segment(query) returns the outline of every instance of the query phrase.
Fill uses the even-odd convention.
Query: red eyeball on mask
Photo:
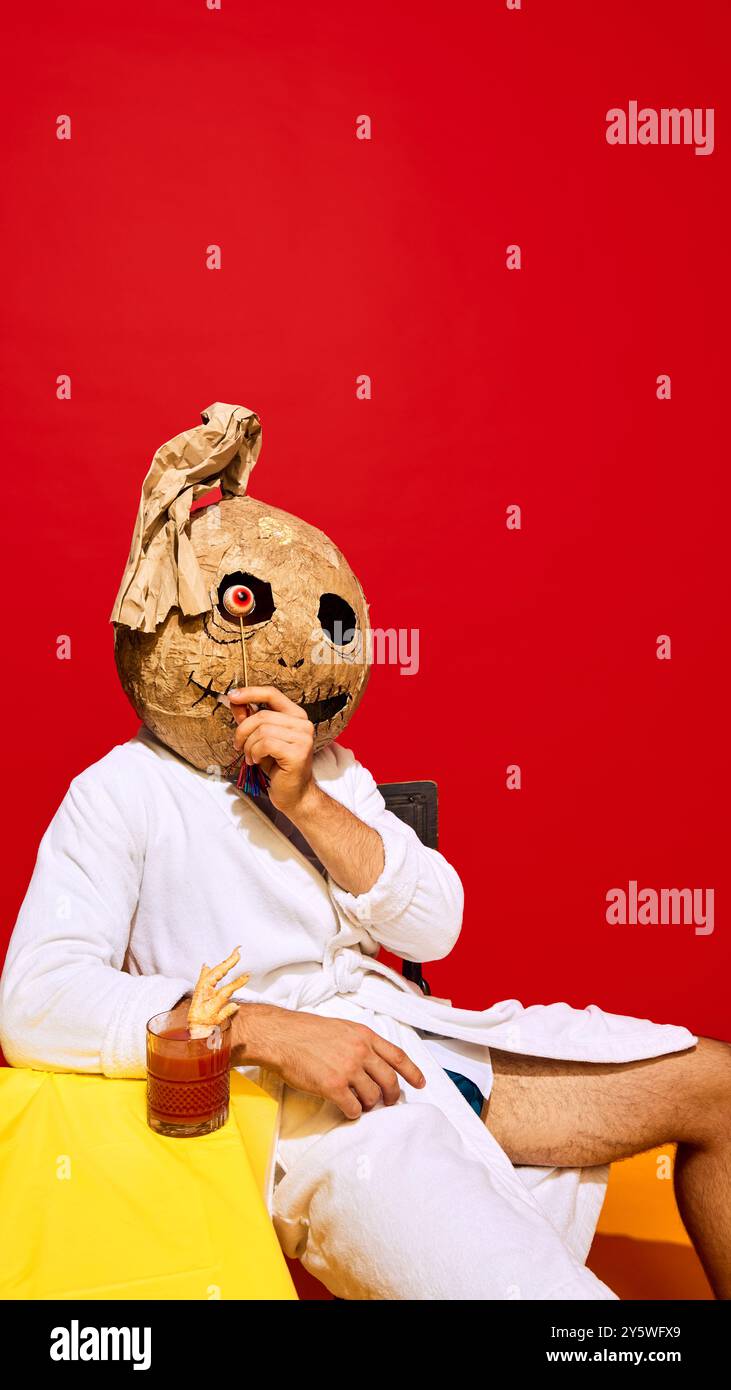
[[[230,587],[224,593],[222,601],[225,610],[231,617],[246,617],[252,614],[255,608],[255,599],[252,590],[244,585],[238,584]]]

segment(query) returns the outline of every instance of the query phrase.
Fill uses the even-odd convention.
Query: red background
[[[440,784],[443,849],[462,872],[468,897],[465,930],[452,958],[428,971],[435,990],[474,1007],[505,997],[601,1004],[728,1037],[728,476],[725,409],[729,307],[728,145],[723,97],[731,23],[725,0],[615,0],[614,5],[528,0],[514,13],[500,0],[350,4],[224,0],[220,14],[197,0],[43,4],[13,14],[1,119],[13,146],[6,170],[9,339],[4,353],[4,581],[6,629],[3,732],[7,866],[1,886],[8,935],[45,826],[74,774],[132,733],[136,722],[117,684],[107,619],[127,554],[141,480],[155,449],[215,399],[239,402],[261,413],[265,442],[251,492],[317,523],[339,542],[364,583],[375,625],[421,629],[421,671],[410,679],[382,666],[345,739],[381,781],[433,776]],[[605,111],[635,98],[643,105],[716,107],[716,151],[707,158],[686,147],[612,148],[605,143]],[[697,938],[690,927],[608,928],[604,894],[632,877],[649,886],[715,888],[716,933]],[[522,245],[523,270],[506,270],[505,247]],[[205,247],[222,245],[222,271],[205,269]],[[505,768],[521,764],[523,790],[506,791]],[[506,530],[505,508],[523,507],[523,531]],[[656,376],[672,375],[672,401],[656,400]],[[358,374],[372,375],[373,400],[356,400]],[[72,141],[56,140],[57,115],[71,115]],[[355,139],[356,116],[372,118],[372,141]],[[672,661],[656,660],[659,633],[672,637]],[[56,399],[58,374],[71,374],[72,400]],[[56,659],[58,634],[71,636],[72,660]]]

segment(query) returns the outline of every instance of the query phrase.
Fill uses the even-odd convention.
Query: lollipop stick
[[[248,676],[247,661],[244,634],[243,616],[240,615],[240,631],[243,666],[243,672],[244,688],[248,687]]]
[[[237,786],[253,796],[257,796],[269,786],[269,779],[266,773],[260,768],[256,766],[249,766],[244,762],[240,765],[237,782]],[[244,688],[248,688],[248,671],[244,633],[243,615],[239,614],[242,656]],[[257,708],[256,704],[248,706],[249,713],[254,713]]]

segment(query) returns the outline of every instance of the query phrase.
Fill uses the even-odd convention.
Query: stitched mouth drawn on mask
[[[341,690],[320,699],[320,688],[318,686],[314,700],[308,701],[302,700],[296,703],[304,710],[311,722],[316,725],[331,720],[345,708],[350,699],[349,693]],[[192,702],[192,708],[202,703],[207,697],[213,701],[212,715],[221,706],[230,708],[228,693],[234,686],[233,678],[229,681],[224,691],[216,690],[211,679],[205,686],[196,680],[191,670],[187,683],[202,693]]]

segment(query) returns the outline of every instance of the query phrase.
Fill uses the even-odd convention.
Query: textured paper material
[[[185,615],[201,614],[210,606],[208,591],[188,538],[191,506],[196,499],[219,486],[223,495],[243,495],[261,447],[261,425],[257,415],[243,407],[217,402],[201,414],[204,424],[175,436],[157,451],[144,483],[128,562],[110,620],[147,632],[153,632],[174,605]]]
[[[368,609],[361,586],[341,552],[325,534],[296,517],[246,495],[246,486],[262,445],[259,416],[243,407],[218,403],[203,414],[208,423],[177,436],[157,452],[144,484],[130,557],[112,615],[115,626],[115,655],[122,684],[138,715],[153,733],[197,768],[224,771],[231,763],[235,720],[224,702],[228,690],[244,684],[240,625],[222,610],[221,593],[236,576],[254,577],[259,604],[245,628],[248,680],[251,685],[273,685],[305,709],[316,728],[316,748],[340,735],[360,701],[368,679],[369,632]],[[354,616],[355,638],[345,644],[331,641],[319,622],[324,595],[346,604]],[[191,513],[193,499],[220,484],[223,499]]]

